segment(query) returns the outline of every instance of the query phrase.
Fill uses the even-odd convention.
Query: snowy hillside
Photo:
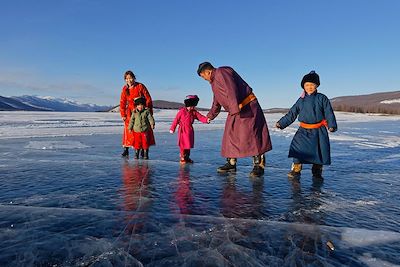
[[[394,99],[386,100],[379,102],[382,104],[389,104],[400,103],[400,97],[399,99]]]
[[[48,109],[46,109],[40,108],[29,105],[21,102],[21,101],[10,98],[0,96],[0,110],[5,111],[13,111],[17,110],[32,111],[44,111]]]
[[[11,111],[15,110],[28,111],[54,111],[77,112],[82,112],[105,111],[111,107],[107,106],[100,106],[92,104],[82,104],[72,100],[50,97],[30,96],[26,95],[24,96],[4,97],[0,97],[0,110]]]
[[[338,97],[331,99],[332,104],[334,109],[338,111],[342,111],[362,113],[375,113],[396,114],[400,114],[400,91],[396,91],[392,92],[376,93],[375,94],[352,96],[346,96]]]

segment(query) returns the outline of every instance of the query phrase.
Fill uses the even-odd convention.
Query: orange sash
[[[300,127],[307,129],[316,129],[324,126],[327,127],[328,127],[327,121],[324,118],[321,122],[313,124],[309,124],[302,122],[300,122]]]
[[[240,110],[249,103],[254,100],[257,99],[255,95],[252,93],[250,93],[239,105],[239,110]]]

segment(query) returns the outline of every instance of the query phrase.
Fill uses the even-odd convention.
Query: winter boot
[[[145,148],[143,158],[146,160],[150,159],[149,158],[149,151],[150,150],[146,149]]]
[[[299,178],[301,174],[302,166],[302,164],[300,163],[293,163],[291,169],[292,170],[288,173],[288,177],[291,178]]]
[[[141,148],[140,153],[141,158],[144,158],[144,149],[142,149]]]
[[[123,153],[120,155],[123,157],[128,157],[129,155],[129,148],[127,147],[125,147]]]
[[[262,155],[254,156],[253,159],[253,169],[250,174],[250,176],[255,177],[259,177],[263,175],[264,174],[265,162],[265,157],[262,153]]]
[[[180,164],[185,164],[187,163],[186,159],[187,157],[186,150],[182,150],[180,154]]]
[[[318,164],[313,164],[312,169],[312,174],[314,178],[320,178],[321,180],[322,176],[322,172],[323,166]]]
[[[193,161],[194,160],[190,159],[190,150],[187,150],[185,155],[185,159],[186,163],[193,163]]]
[[[226,164],[217,168],[217,172],[222,173],[231,172],[231,171],[235,172],[236,170],[236,158],[227,158],[227,160]]]
[[[186,161],[184,157],[180,157],[180,164],[186,164]]]
[[[139,155],[140,149],[136,150],[135,151],[135,159],[139,159]]]

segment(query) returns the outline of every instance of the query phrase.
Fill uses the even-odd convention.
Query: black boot
[[[227,158],[227,160],[226,164],[217,168],[217,172],[222,173],[231,172],[231,171],[235,172],[236,170],[236,158]]]
[[[312,174],[314,178],[322,179],[322,172],[323,166],[318,164],[313,164],[312,167]]]
[[[129,155],[129,150],[128,152],[129,148],[127,147],[125,147],[123,153],[120,155],[123,157],[128,157]]]
[[[141,158],[144,158],[144,149],[142,149],[141,148],[140,153]]]
[[[144,159],[147,160],[149,159],[149,150],[148,149],[144,149],[146,150],[142,150],[144,151],[143,156]]]
[[[253,159],[253,169],[250,174],[250,176],[255,177],[259,177],[263,175],[264,174],[265,162],[265,157],[262,153],[262,155],[254,156]]]
[[[188,149],[186,150],[185,159],[186,163],[193,163],[193,161],[190,157],[190,149]]]
[[[140,149],[136,150],[135,151],[135,159],[139,159],[139,155]]]

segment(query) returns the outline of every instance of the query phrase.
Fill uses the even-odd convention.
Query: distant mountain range
[[[108,106],[102,106],[91,104],[81,104],[71,100],[49,97],[30,96],[24,95],[26,96],[12,97],[4,97],[0,96],[0,110],[5,111],[45,111],[80,112],[88,112],[103,111],[107,111],[112,107]]]
[[[366,95],[347,96],[337,97],[330,100],[335,111],[341,111],[363,113],[372,113],[395,114],[400,114],[400,91],[395,91],[393,92],[387,92],[370,94]]]
[[[91,104],[81,104],[70,100],[50,97],[27,96],[13,97],[4,97],[0,96],[0,111],[14,111],[18,110],[29,111],[56,111],[79,112],[92,112],[96,111],[113,112],[119,112],[119,105],[114,107],[106,106],[102,106]],[[400,114],[400,91],[393,91],[395,92],[373,93],[375,94],[352,96],[344,96],[330,99],[334,110],[339,111],[366,113]],[[153,103],[154,108],[163,109],[178,109],[183,107],[183,103],[160,100],[154,100]],[[284,113],[289,110],[286,108],[265,109],[264,112],[271,113]],[[206,108],[198,108],[199,110],[206,111]]]

